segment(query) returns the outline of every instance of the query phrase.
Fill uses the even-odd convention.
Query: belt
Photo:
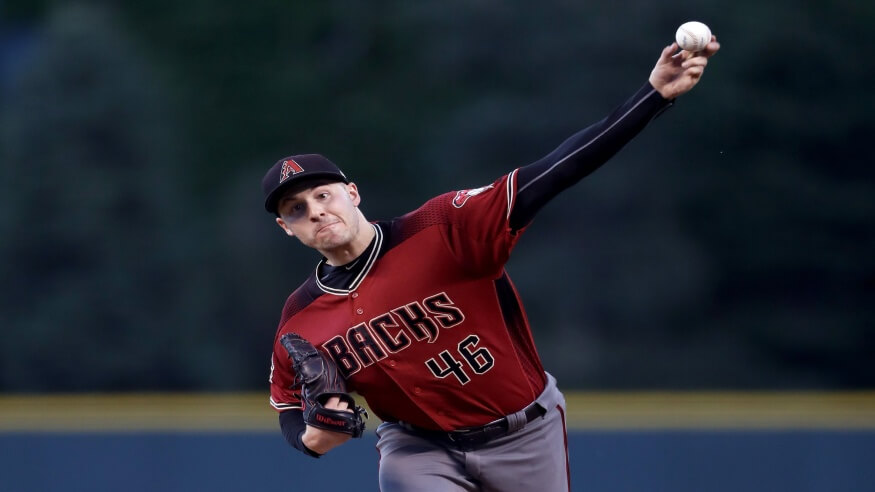
[[[461,429],[447,432],[422,429],[406,425],[405,427],[432,438],[437,438],[463,449],[471,449],[481,446],[490,441],[507,435],[517,430],[521,427],[511,430],[510,422],[507,416],[478,427]],[[546,414],[546,410],[534,402],[521,411],[525,417],[525,425]]]

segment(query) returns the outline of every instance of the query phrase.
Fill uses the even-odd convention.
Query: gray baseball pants
[[[526,491],[549,492],[569,492],[570,486],[565,419],[566,406],[564,397],[557,387],[555,378],[548,373],[547,387],[535,401],[546,410],[545,415],[532,421],[520,430],[488,442],[473,450],[462,450],[449,443],[429,438],[396,423],[382,423],[376,431],[378,438],[377,448],[380,455],[379,472],[380,491],[385,492],[408,492],[412,491],[435,492],[513,492]]]

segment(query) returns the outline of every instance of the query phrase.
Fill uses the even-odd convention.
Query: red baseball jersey
[[[528,321],[517,293],[503,266],[522,231],[514,231],[507,225],[516,192],[516,170],[485,187],[449,193],[435,197],[416,210],[394,220],[376,222],[374,245],[358,260],[367,262],[347,289],[332,288],[319,281],[319,268],[287,299],[275,341],[271,369],[271,404],[279,411],[301,407],[299,388],[294,387],[294,376],[287,353],[278,340],[284,333],[296,332],[335,360],[350,389],[365,398],[372,411],[384,421],[403,421],[422,428],[449,430],[482,425],[523,408],[541,394],[547,379],[533,341]]]

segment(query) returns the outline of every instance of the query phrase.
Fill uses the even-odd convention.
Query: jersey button
[[[396,367],[397,364],[395,360],[390,360],[388,363],[389,366],[392,367]]]
[[[357,308],[356,311],[356,313],[360,315],[363,314],[364,310],[361,308]]]
[[[356,292],[353,292],[351,295],[352,298],[356,298],[360,295]]]
[[[414,387],[414,393],[418,395],[422,393],[422,389],[418,387]]]

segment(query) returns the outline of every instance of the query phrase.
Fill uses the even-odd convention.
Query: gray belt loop
[[[508,433],[512,433],[517,431],[523,428],[527,423],[527,417],[524,410],[522,410],[515,413],[506,416],[508,424]]]
[[[547,371],[547,383],[543,392],[535,401],[543,408],[549,411],[554,408],[559,402],[561,395],[557,387],[557,383],[555,377]]]

